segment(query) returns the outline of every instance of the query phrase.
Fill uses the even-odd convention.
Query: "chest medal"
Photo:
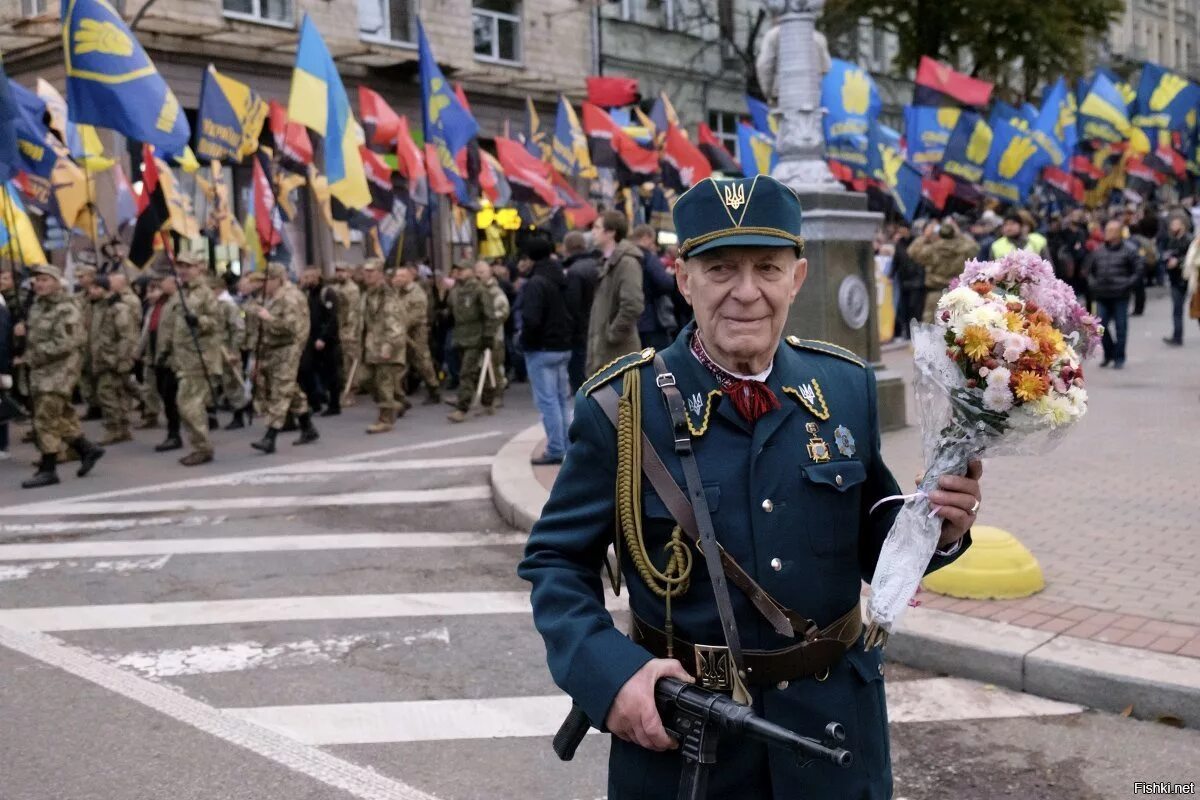
[[[814,463],[821,463],[828,462],[831,458],[828,444],[821,438],[818,424],[814,422],[810,422],[806,424],[806,429],[810,434],[810,438],[807,444],[807,451],[810,458]]]
[[[843,425],[839,425],[835,430],[834,434],[835,444],[840,454],[848,458],[853,457],[856,452],[856,446],[854,438],[849,429]]]

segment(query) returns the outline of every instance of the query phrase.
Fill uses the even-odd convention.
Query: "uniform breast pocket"
[[[853,552],[857,544],[859,522],[861,485],[866,479],[865,468],[861,461],[850,459],[801,466],[801,480],[804,503],[801,523],[808,536],[814,553],[821,556],[842,555]]]

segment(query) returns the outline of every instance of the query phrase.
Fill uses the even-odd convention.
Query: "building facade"
[[[1099,55],[1099,63],[1124,61],[1132,65],[1150,61],[1196,80],[1200,80],[1200,5],[1194,0],[1127,0],[1121,19],[1111,26],[1107,40],[1102,44]]]

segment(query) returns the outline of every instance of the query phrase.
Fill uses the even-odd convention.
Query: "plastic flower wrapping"
[[[943,523],[927,497],[943,474],[964,475],[970,460],[986,455],[1043,453],[1053,447],[1088,410],[1082,362],[1099,346],[1102,331],[1098,321],[1077,302],[1071,287],[1055,278],[1051,264],[1032,253],[1017,250],[994,262],[969,261],[938,302],[936,324],[913,323],[914,385],[924,451],[925,473],[916,493],[899,498],[905,501],[884,543],[873,578],[868,606],[868,647],[883,643],[914,595],[936,549]]]

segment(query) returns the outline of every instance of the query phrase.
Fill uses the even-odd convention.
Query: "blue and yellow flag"
[[[1133,124],[1139,127],[1172,130],[1183,130],[1187,127],[1186,114],[1200,104],[1200,87],[1185,78],[1167,70],[1160,65],[1147,62],[1144,66],[1138,87]]]
[[[997,121],[1001,120],[1009,123],[1020,130],[1028,131],[1036,121],[1036,113],[1032,112],[1032,107],[1027,105],[1018,108],[1001,100],[994,100],[988,123],[994,127]]]
[[[1131,124],[1127,109],[1127,98],[1118,85],[1102,72],[1098,72],[1079,109],[1079,137],[1085,140],[1097,140],[1108,143],[1117,143],[1129,140],[1131,150],[1136,153],[1148,153],[1151,147],[1145,133]]]
[[[992,146],[993,133],[989,124],[976,113],[963,110],[949,138],[942,161],[942,171],[968,183],[977,184],[982,182],[984,167]]]
[[[845,137],[854,137],[868,134],[871,121],[878,117],[881,107],[881,99],[874,81],[864,69],[852,63],[833,58],[830,70],[825,74],[821,84],[821,104],[825,111],[823,122],[826,142],[833,142]]]
[[[1038,145],[1026,131],[1002,119],[995,119],[992,125],[993,136],[990,151],[984,168],[983,187],[985,192],[1008,202],[1020,205],[1024,202],[1046,160]]]
[[[551,156],[551,144],[547,139],[546,132],[542,129],[540,117],[531,97],[526,95],[526,122],[523,137],[523,143],[528,153],[541,160],[549,160]]]
[[[777,119],[771,116],[769,106],[762,101],[747,94],[745,98],[750,117],[754,128],[760,132],[774,138],[778,131],[778,124]]]
[[[0,257],[11,259],[27,265],[43,264],[48,263],[37,234],[20,199],[16,187],[10,182],[0,183]]]
[[[14,122],[18,155],[18,165],[20,169],[42,178],[50,178],[59,157],[57,142],[43,120],[46,112],[46,103],[35,94],[21,85],[11,80],[7,84],[16,114]]]
[[[0,57],[0,183],[6,182],[16,171],[19,167],[18,140],[16,129],[16,122],[19,112],[9,90],[9,84],[4,70],[2,57]]]
[[[773,169],[777,161],[773,137],[758,130],[744,122],[740,122],[738,128],[740,165],[746,178],[761,174],[769,175]]]
[[[1050,164],[1061,169],[1067,169],[1078,139],[1076,120],[1077,116],[1076,101],[1065,79],[1060,77],[1056,83],[1045,93],[1042,106],[1031,132],[1032,138],[1046,154]]]
[[[922,176],[920,171],[904,157],[899,146],[899,133],[873,122],[868,135],[873,164],[872,175],[886,186],[892,196],[897,208],[907,221],[911,223],[916,214],[922,198]]]
[[[920,168],[929,167],[941,163],[951,134],[961,114],[961,108],[953,106],[932,106],[910,105],[904,108],[908,158],[913,164]]]
[[[352,209],[366,208],[370,203],[371,198],[359,149],[362,132],[352,114],[349,99],[332,58],[319,32],[307,13],[303,20],[289,98],[288,119],[305,126],[323,136],[324,168],[331,194],[345,206]]]
[[[69,114],[72,121],[114,129],[131,139],[152,144],[167,152],[177,152],[186,145],[190,137],[189,125],[177,99],[121,17],[106,0],[62,0],[63,34]]]
[[[565,97],[560,96],[557,110],[556,121],[550,160],[553,167],[561,174],[568,177],[594,178],[598,174],[592,162],[588,148],[587,137],[573,108]]]
[[[417,21],[419,61],[424,139],[427,146],[432,148],[446,176],[453,184],[460,203],[465,203],[470,196],[466,173],[458,165],[458,153],[478,135],[478,125],[470,111],[463,106],[450,83],[446,80],[434,57],[419,17]]]
[[[194,152],[196,157],[206,162],[213,161],[239,162],[257,150],[261,132],[269,111],[268,104],[247,85],[220,74],[210,63],[204,74],[201,87]]]

